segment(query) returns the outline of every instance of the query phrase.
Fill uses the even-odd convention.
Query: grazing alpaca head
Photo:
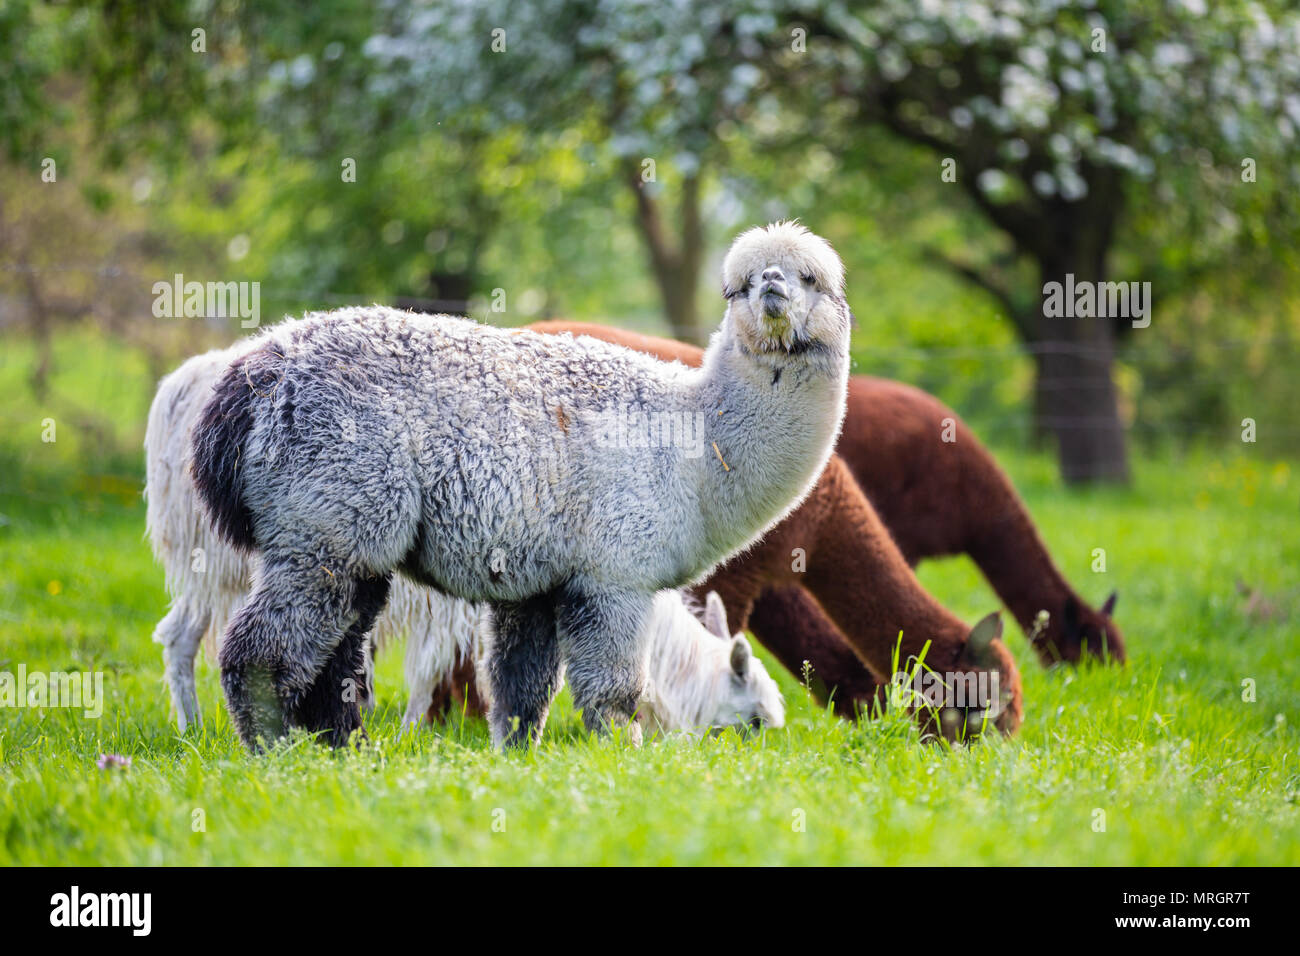
[[[711,726],[722,727],[731,723],[742,722],[756,728],[763,726],[782,728],[784,721],[784,701],[776,684],[763,665],[753,654],[747,638],[741,633],[732,634],[729,628],[724,604],[716,591],[707,593],[704,623],[705,629],[729,645],[726,653],[729,673],[728,692],[721,695],[715,706]]]
[[[1077,663],[1085,657],[1092,657],[1100,660],[1108,658],[1117,663],[1126,662],[1126,651],[1122,634],[1112,619],[1118,592],[1113,592],[1099,610],[1094,610],[1072,595],[1066,597],[1059,616],[1050,614],[1046,625],[1032,642],[1042,662],[1048,666],[1061,661]]]
[[[723,263],[723,292],[728,301],[727,318],[739,342],[755,353],[782,352],[796,354],[828,348],[837,353],[850,333],[850,317],[844,294],[844,265],[828,242],[795,222],[780,222],[746,231],[735,240]]]
[[[976,688],[976,698],[967,706],[946,706],[939,711],[937,728],[931,723],[928,729],[936,730],[948,741],[971,741],[990,729],[996,729],[1005,734],[1013,734],[1023,721],[1023,694],[1018,670],[1009,651],[1003,642],[1001,615],[995,611],[980,620],[971,631],[958,657],[958,667],[966,673],[967,686]],[[987,677],[981,685],[980,671]]]
[[[659,593],[646,628],[652,690],[643,699],[644,716],[660,731],[719,731],[727,727],[780,729],[784,724],[785,704],[777,686],[742,634],[729,634],[721,600],[715,592],[709,592],[703,625],[688,609],[679,592],[667,591]]]

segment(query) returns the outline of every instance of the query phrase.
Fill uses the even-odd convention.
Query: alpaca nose
[[[786,285],[783,274],[779,268],[769,266],[762,274],[762,280],[759,292],[764,295],[774,295],[782,298],[786,298]]]

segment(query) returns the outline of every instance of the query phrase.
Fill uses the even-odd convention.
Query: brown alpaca
[[[897,382],[857,375],[850,380],[845,424],[836,449],[876,509],[910,565],[928,557],[968,553],[1031,639],[1043,664],[1078,661],[1085,653],[1122,662],[1125,658],[1124,640],[1111,618],[1116,597],[1112,594],[1100,611],[1092,609],[1071,588],[1053,562],[1027,510],[1004,471],[954,412],[929,393]],[[687,344],[595,324],[549,320],[530,326],[539,331],[588,335],[671,360],[698,366],[703,350]],[[790,620],[802,620],[812,606],[796,592],[783,592],[761,602],[762,614],[780,614]],[[1034,628],[1040,609],[1049,612],[1047,627]],[[841,648],[842,663],[851,669],[857,662]],[[832,669],[825,660],[818,672],[827,678]],[[943,441],[946,431],[954,441]]]
[[[486,705],[477,689],[475,664],[472,656],[458,656],[452,671],[435,689],[426,719],[433,722],[455,713],[463,713],[479,716],[486,716]]]

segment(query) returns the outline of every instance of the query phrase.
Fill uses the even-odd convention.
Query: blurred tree
[[[1034,263],[1037,279],[1031,291],[1010,284],[1006,259],[968,255],[950,266],[999,300],[1037,363],[1035,413],[1041,426],[1055,434],[1066,481],[1125,480],[1129,469],[1112,372],[1117,330],[1132,327],[1128,318],[1044,315],[1048,283],[1101,283],[1113,278],[1112,261],[1129,208],[1172,210],[1191,225],[1198,252],[1180,267],[1191,270],[1250,237],[1234,210],[1279,207],[1250,227],[1295,241],[1294,190],[1300,175],[1294,147],[1300,116],[1300,19],[1277,4],[1150,0],[1105,0],[1068,6],[1053,2],[906,2],[894,0],[852,10],[842,3],[794,4],[784,15],[808,27],[807,56],[783,55],[777,75],[806,103],[849,97],[859,108],[859,121],[877,125],[935,152],[937,178],[947,159],[956,185],[986,218],[1011,239],[1016,256]],[[1146,268],[1121,278],[1152,281],[1150,251],[1132,260]],[[1267,169],[1268,185],[1245,170]]]
[[[561,0],[523,5],[496,0],[472,4],[443,2],[405,7],[386,36],[373,38],[369,48],[386,74],[403,78],[406,102],[430,102],[450,111],[472,113],[489,128],[520,124],[532,131],[587,127],[602,140],[603,174],[627,187],[634,199],[634,219],[673,334],[698,342],[705,337],[696,306],[705,239],[700,200],[707,172],[725,167],[729,150],[717,130],[746,122],[755,105],[749,95],[763,75],[749,60],[763,56],[762,34],[774,23],[770,16],[737,14],[737,5],[700,0],[660,3]]]
[[[657,4],[610,0],[380,2],[327,0],[307,10],[286,0],[132,3],[97,0],[80,9],[7,5],[0,14],[2,66],[15,83],[0,103],[10,150],[32,142],[52,75],[62,62],[87,79],[102,147],[109,158],[147,157],[173,171],[168,214],[184,214],[185,235],[211,234],[235,189],[264,201],[253,241],[269,276],[315,289],[457,299],[484,284],[483,268],[510,275],[532,308],[553,309],[564,300],[603,301],[590,290],[597,280],[636,286],[608,257],[620,241],[611,216],[626,215],[641,236],[665,311],[677,335],[700,338],[695,300],[708,223],[731,223],[738,206],[763,217],[817,211],[819,228],[845,236],[887,223],[899,249],[917,248],[998,304],[1037,365],[1035,414],[1056,439],[1068,480],[1124,479],[1128,465],[1112,364],[1123,335],[1136,342],[1158,334],[1097,316],[1045,317],[1042,290],[1050,282],[1151,281],[1157,303],[1191,295],[1207,276],[1242,263],[1273,284],[1295,261],[1296,124],[1300,121],[1297,17],[1276,0],[1095,0],[1068,5],[1050,0],[881,0],[853,7],[838,0],[684,0]],[[864,213],[847,195],[862,173],[889,202]],[[209,162],[225,177],[211,184],[192,171]],[[65,29],[14,36],[53,17]],[[187,208],[180,186],[212,194]],[[341,175],[354,159],[356,183]]]
[[[482,291],[478,267],[484,243],[497,227],[508,191],[498,188],[505,169],[536,160],[535,144],[524,138],[489,134],[442,111],[421,111],[402,101],[398,85],[376,68],[367,46],[393,15],[388,6],[338,0],[315,4],[310,11],[286,1],[131,4],[103,0],[89,5],[90,18],[77,40],[81,71],[88,79],[103,152],[110,161],[152,158],[178,177],[216,157],[240,156],[241,166],[222,169],[222,194],[208,199],[228,205],[234,192],[269,176],[279,188],[265,192],[267,228],[276,217],[292,217],[293,231],[279,230],[266,278],[282,287],[300,289],[306,298],[340,292],[386,298],[417,308],[465,311],[472,292]]]
[[[1120,323],[1072,300],[1065,316],[1044,316],[1044,294],[1050,283],[1096,291],[1114,276],[1111,262],[1126,211],[1135,206],[1180,209],[1198,203],[1214,228],[1196,240],[1214,256],[1242,238],[1234,207],[1280,206],[1266,221],[1294,237],[1295,137],[1300,114],[1297,18],[1278,3],[1229,2],[1210,7],[1202,0],[1097,0],[1088,3],[883,0],[853,7],[839,0],[630,3],[613,0],[550,0],[521,8],[499,0],[466,6],[443,3],[409,8],[375,49],[392,65],[404,65],[422,93],[467,109],[477,105],[499,120],[550,128],[596,113],[634,186],[633,164],[677,151],[685,158],[678,244],[670,248],[660,216],[643,193],[638,210],[669,315],[680,333],[691,324],[679,287],[695,278],[681,260],[697,245],[699,170],[724,158],[717,131],[728,122],[756,120],[763,92],[778,94],[796,120],[824,109],[838,110],[845,123],[883,130],[932,150],[936,161],[924,176],[949,183],[1011,242],[997,256],[935,254],[956,273],[999,301],[1036,362],[1036,421],[1057,437],[1063,476],[1069,481],[1126,480],[1127,453],[1112,369]],[[778,124],[745,126],[759,138]],[[1033,285],[1026,283],[1022,260],[1033,264]],[[1266,169],[1268,184],[1245,173]],[[1147,282],[1151,271],[1122,277]]]

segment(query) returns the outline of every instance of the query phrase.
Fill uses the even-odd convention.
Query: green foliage
[[[14,187],[0,198],[0,295],[20,301],[29,293],[16,262],[40,268],[43,296],[69,304],[61,323],[92,314],[116,336],[147,349],[150,376],[213,341],[213,330],[150,316],[149,287],[179,272],[196,279],[261,281],[263,320],[359,301],[457,307],[506,325],[557,314],[665,330],[623,164],[653,157],[658,179],[643,188],[670,218],[687,176],[701,174],[706,255],[698,303],[706,326],[719,313],[713,271],[731,234],[756,221],[799,215],[844,253],[859,330],[854,355],[858,370],[901,378],[938,393],[999,441],[1027,436],[1032,374],[1007,315],[1035,311],[1039,276],[980,202],[998,197],[965,188],[989,168],[1021,184],[1017,195],[1044,222],[1055,222],[1063,184],[1111,170],[1124,181],[1109,265],[1115,277],[1151,280],[1156,297],[1153,327],[1123,339],[1116,376],[1126,421],[1143,441],[1180,447],[1190,439],[1235,441],[1241,418],[1257,418],[1268,454],[1300,450],[1300,430],[1286,420],[1297,396],[1287,365],[1299,333],[1295,185],[1295,20],[1280,4],[1108,3],[1067,8],[1029,2],[988,17],[990,5],[781,3],[770,0],[660,4],[558,0],[529,4],[423,2],[410,4],[246,2],[50,5],[0,3],[0,135],[15,161],[0,172]],[[981,159],[961,166],[956,184],[940,180],[938,162],[945,143]],[[59,184],[40,184],[37,163],[46,154],[59,160]],[[962,263],[1004,294],[991,294],[953,273]],[[1241,181],[1242,157],[1257,161],[1257,182]],[[111,285],[75,269],[119,270]],[[1105,55],[1089,49],[1098,27],[1110,42]],[[128,432],[130,421],[101,421],[104,432]],[[805,53],[792,50],[795,28],[807,31]],[[492,50],[495,28],[505,29],[506,53]]]

